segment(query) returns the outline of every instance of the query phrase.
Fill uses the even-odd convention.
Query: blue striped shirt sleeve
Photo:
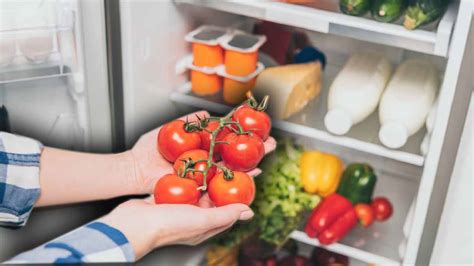
[[[18,136],[0,131],[0,226],[20,227],[25,224],[30,214],[32,209],[40,194],[39,173],[39,165],[42,146],[40,143],[32,139]]]
[[[39,168],[42,145],[35,140],[3,132],[0,132],[0,226],[19,227],[25,225],[32,209],[40,194]],[[124,235],[120,231],[101,222],[92,222],[41,246],[29,251],[20,254],[5,263],[71,263],[94,262],[133,262],[135,257],[132,247]]]
[[[32,250],[20,254],[5,263],[76,263],[99,262],[134,262],[135,256],[132,247],[125,236],[118,230],[104,223],[96,221],[79,228],[54,240]]]

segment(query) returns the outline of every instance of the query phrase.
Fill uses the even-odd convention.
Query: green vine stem
[[[230,111],[227,115],[223,117],[218,119],[217,121],[219,121],[219,125],[216,129],[212,131],[211,135],[211,139],[208,158],[206,162],[207,166],[203,174],[203,185],[197,189],[204,191],[208,190],[207,189],[207,175],[209,170],[214,164],[213,160],[214,152],[214,148],[216,144],[217,138],[218,133],[226,126],[229,125],[225,123],[229,123],[232,116],[236,109],[234,107],[234,109]],[[225,168],[224,175],[226,175],[226,173],[231,172],[229,169]],[[241,129],[240,123],[238,126]]]
[[[214,148],[216,144],[228,144],[227,142],[221,141],[217,141],[217,136],[223,128],[228,127],[236,133],[239,134],[249,134],[250,132],[245,132],[239,122],[232,121],[232,116],[238,107],[236,107],[223,117],[212,117],[202,118],[197,115],[198,121],[196,122],[190,122],[186,121],[185,126],[185,130],[189,132],[201,131],[205,131],[211,134],[211,138],[208,158],[195,161],[190,160],[184,160],[185,166],[182,177],[185,177],[188,172],[199,172],[203,173],[203,185],[198,188],[198,190],[206,191],[208,186],[207,181],[207,175],[210,168],[214,166],[220,169],[224,174],[225,180],[232,180],[234,175],[231,169],[213,162]],[[265,110],[268,104],[268,96],[265,96],[260,104],[256,100],[253,95],[249,94],[246,103],[253,108],[263,111]],[[199,162],[206,162],[207,165],[204,171],[200,170],[196,170],[192,168]],[[211,131],[206,128],[211,121],[218,121],[219,125],[216,129]],[[237,127],[237,131],[233,126],[233,125]]]

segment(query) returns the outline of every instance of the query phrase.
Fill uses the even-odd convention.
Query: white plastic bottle
[[[334,134],[341,135],[346,134],[352,126],[362,121],[375,111],[383,91],[386,86],[391,74],[392,70],[390,63],[383,56],[369,53],[361,53],[352,55],[341,71],[340,71],[330,87],[328,98],[328,112],[325,117],[324,122],[328,131]]]
[[[420,150],[422,155],[425,156],[427,155],[431,138],[432,132],[433,130],[436,117],[438,102],[438,100],[436,100],[431,109],[431,110],[428,115],[425,123],[427,131],[420,146]]]
[[[379,108],[379,115],[381,127],[379,134],[380,141],[386,146],[390,148],[400,148],[405,144],[409,136],[414,134],[421,129],[434,102],[439,85],[438,71],[434,65],[429,61],[418,59],[409,59],[401,64],[396,71],[389,83],[382,97]]]

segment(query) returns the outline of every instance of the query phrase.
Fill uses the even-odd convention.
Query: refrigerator
[[[301,112],[284,120],[273,119],[273,129],[281,135],[291,136],[306,147],[333,153],[348,161],[368,161],[375,168],[379,177],[375,194],[388,196],[396,210],[389,222],[377,224],[368,229],[357,228],[340,242],[323,248],[348,256],[354,265],[373,263],[381,265],[395,264],[422,265],[430,263],[435,243],[443,238],[437,235],[438,229],[449,225],[439,224],[446,210],[445,203],[472,92],[473,3],[467,0],[453,1],[439,21],[412,31],[406,30],[399,21],[393,24],[376,22],[368,16],[354,17],[339,13],[337,0],[312,1],[309,5],[289,4],[284,1],[150,0],[103,0],[91,1],[69,0],[32,0],[24,1],[0,0],[0,107],[4,106],[3,122],[8,121],[2,130],[35,138],[49,146],[81,151],[106,153],[122,151],[131,147],[142,134],[172,119],[195,110],[204,109],[216,114],[223,114],[231,108],[218,97],[199,97],[190,91],[189,71],[184,66],[192,48],[184,36],[201,25],[214,25],[250,32],[262,21],[277,23],[287,31],[305,34],[312,45],[325,53],[328,63],[324,71],[321,96]],[[332,81],[352,53],[368,51],[383,54],[394,67],[409,58],[423,58],[436,65],[441,81],[438,96],[438,109],[427,153],[421,154],[420,145],[426,133],[425,127],[399,149],[390,149],[381,144],[377,136],[380,124],[376,113],[354,127],[344,136],[331,135],[325,128],[323,122],[327,107],[327,92]],[[20,252],[37,246],[110,211],[122,198],[108,201],[35,209],[27,225],[17,230],[0,228],[0,260],[5,260]],[[167,247],[153,252],[143,259],[142,263],[176,265],[198,265],[202,263],[207,244],[194,247]],[[302,231],[295,231],[289,236],[307,248],[320,245],[317,240],[308,238]],[[450,198],[458,192],[449,190]]]

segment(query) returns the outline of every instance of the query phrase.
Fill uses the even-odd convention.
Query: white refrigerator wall
[[[436,240],[431,259],[433,265],[439,264],[450,265],[456,264],[461,265],[472,265],[474,261],[472,252],[473,246],[473,227],[472,229],[473,221],[472,217],[473,211],[473,199],[472,194],[473,182],[473,170],[472,166],[473,160],[473,128],[474,104],[472,96],[468,115],[461,140],[460,148],[456,157],[455,167],[452,175],[444,208],[440,223]]]
[[[474,125],[474,94],[471,93],[469,109],[463,131],[457,155],[454,159],[455,163],[445,202],[435,243],[430,263],[434,264],[459,264],[470,265],[474,264],[473,251],[473,199],[472,195],[473,189],[472,183],[473,175],[473,149],[474,145],[473,141],[474,135],[473,131]],[[469,38],[467,42],[467,47],[464,57],[461,74],[460,86],[465,87],[472,92],[474,89],[474,56],[474,20],[471,20]]]

